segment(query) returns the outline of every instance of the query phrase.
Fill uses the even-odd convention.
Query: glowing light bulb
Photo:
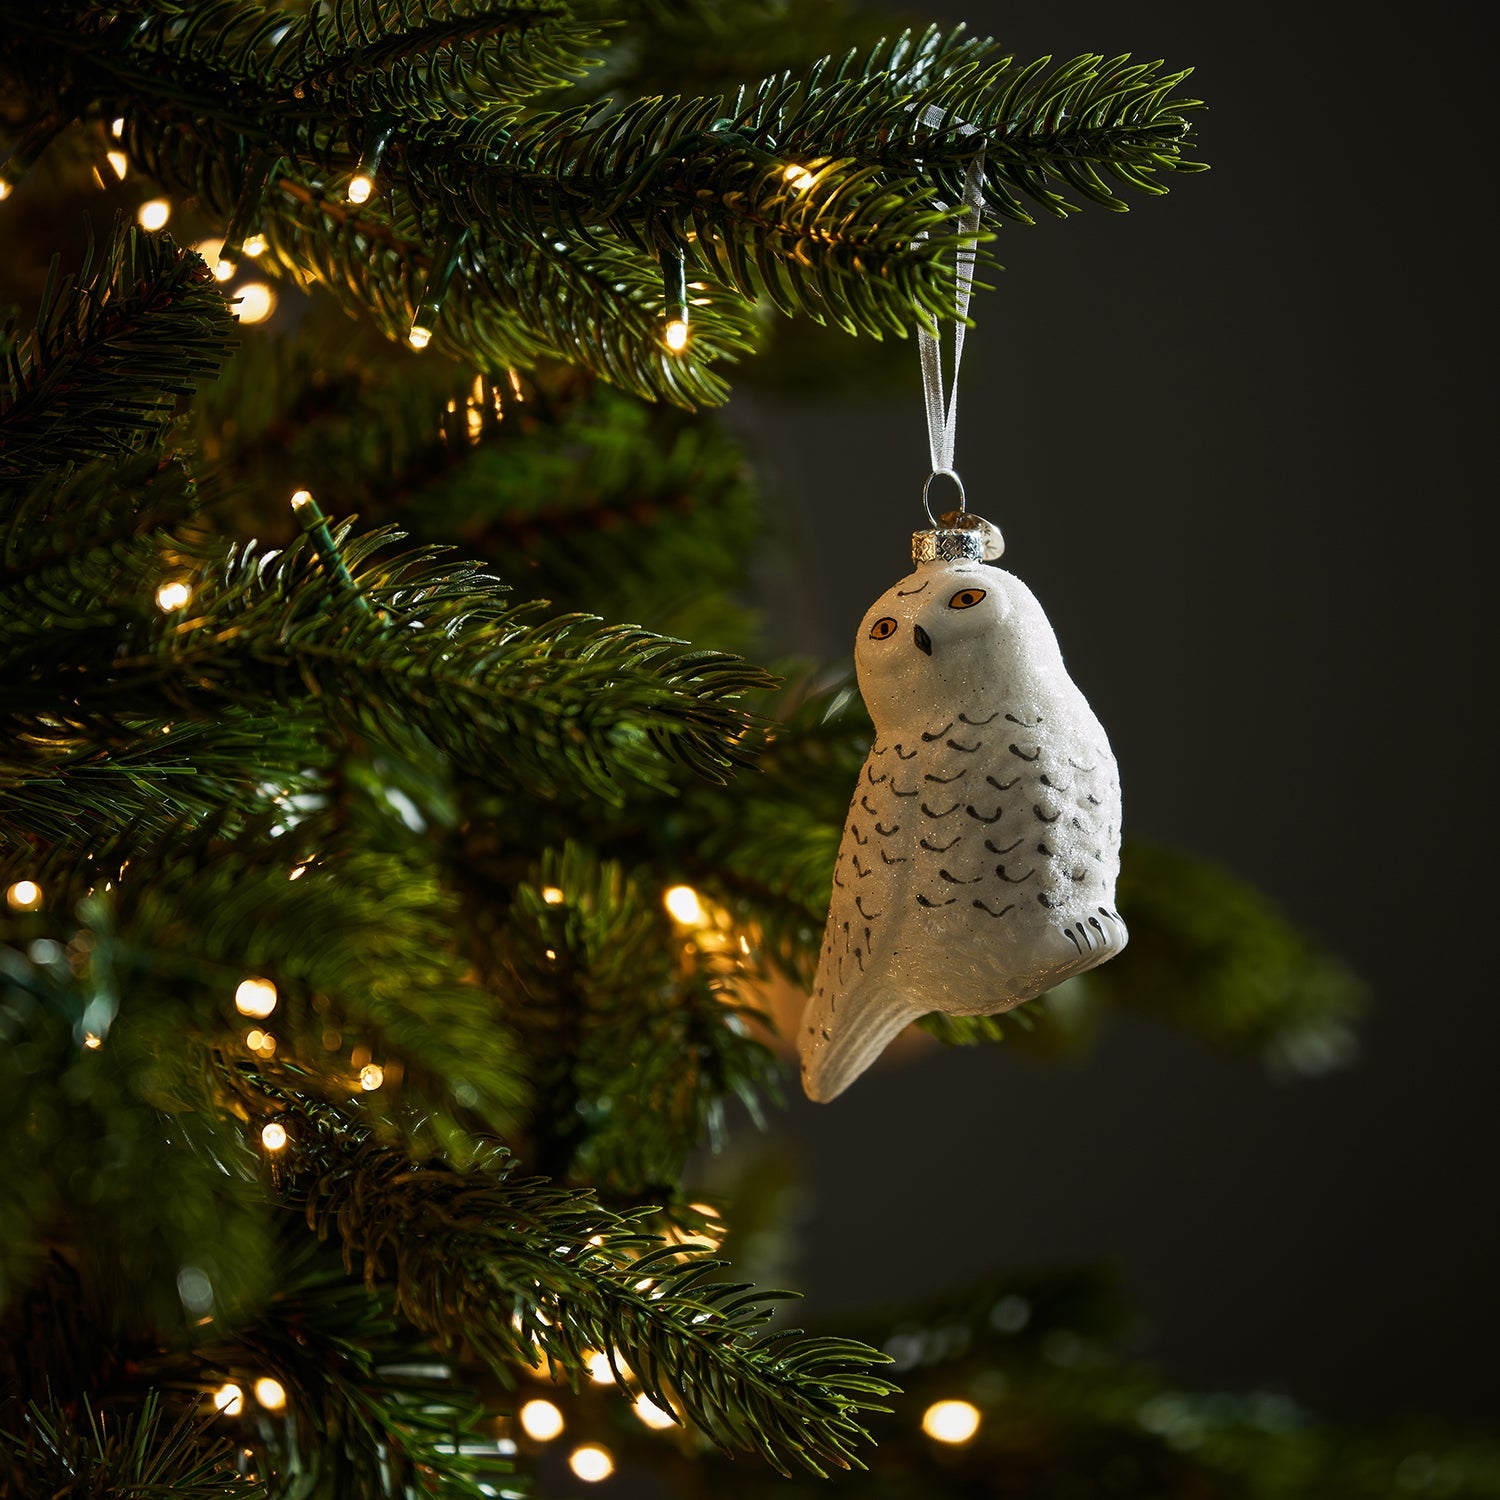
[[[346,190],[347,201],[356,205],[361,205],[368,201],[373,192],[374,184],[372,177],[360,172],[350,180]]]
[[[613,1384],[615,1378],[607,1354],[599,1351],[592,1351],[587,1355],[586,1364],[590,1380],[597,1384],[606,1385]]]
[[[246,1034],[246,1045],[253,1051],[257,1051],[263,1046],[266,1036],[265,1032],[257,1028],[250,1031]]]
[[[279,1123],[273,1121],[264,1126],[261,1133],[261,1140],[263,1145],[268,1151],[275,1152],[284,1148],[288,1139],[286,1129]]]
[[[674,352],[680,352],[686,347],[688,340],[688,326],[685,320],[675,319],[667,323],[664,334],[664,340],[668,349]]]
[[[123,180],[126,176],[128,169],[128,158],[123,151],[113,150],[107,153],[107,161],[119,180]]]
[[[241,323],[256,324],[264,321],[270,316],[276,305],[275,293],[264,283],[250,282],[240,285],[235,294],[238,299],[236,314]]]
[[[167,199],[158,198],[144,201],[137,210],[137,221],[145,230],[154,231],[163,228],[171,216],[171,204]]]
[[[307,866],[304,864],[296,867],[288,874],[288,881],[294,881],[301,878],[306,872]]]
[[[292,496],[290,502],[293,509],[299,511],[314,501],[310,491],[303,489],[298,489]]]
[[[674,920],[685,926],[701,926],[707,920],[696,891],[687,885],[678,885],[668,889],[663,898],[665,907]]]
[[[248,236],[243,243],[243,253],[253,258],[257,258],[264,254],[269,246],[264,234],[255,233]]]
[[[191,599],[191,587],[181,580],[174,580],[162,584],[156,591],[155,600],[159,609],[167,613],[180,609]]]
[[[253,1387],[256,1400],[267,1411],[279,1411],[285,1408],[287,1398],[285,1387],[273,1377],[260,1377]]]
[[[237,1416],[241,1414],[244,1403],[242,1390],[237,1384],[226,1383],[215,1392],[213,1398],[215,1409],[218,1413],[228,1416]]]
[[[633,1404],[633,1409],[637,1417],[644,1425],[653,1430],[664,1430],[677,1424],[672,1415],[654,1402],[643,1393]]]
[[[552,1402],[542,1399],[534,1399],[524,1404],[519,1413],[519,1419],[524,1432],[535,1441],[544,1442],[554,1439],[563,1431],[564,1421],[561,1411]]]
[[[545,949],[545,956],[548,961],[556,961],[557,957],[556,949],[550,948]]]
[[[98,1050],[102,1045],[102,1038],[96,1033],[90,1032],[86,1034],[84,1041],[84,1046],[91,1050]]]
[[[110,133],[116,140],[123,136],[125,121],[124,117],[117,117],[111,122]]]
[[[243,980],[238,986],[235,993],[235,1008],[242,1014],[261,1020],[271,1015],[277,1005],[277,992],[274,983],[266,979],[253,977]]]
[[[586,1482],[593,1483],[607,1479],[614,1471],[614,1461],[608,1450],[597,1444],[588,1444],[575,1449],[569,1456],[569,1465],[576,1477]]]
[[[408,335],[408,343],[414,350],[421,350],[426,348],[430,342],[432,335],[430,330],[417,326],[413,326]]]
[[[814,174],[800,165],[794,163],[787,166],[783,174],[784,180],[793,188],[798,191],[804,191],[814,183],[815,179]]]
[[[922,1429],[930,1437],[939,1442],[952,1445],[964,1444],[974,1437],[980,1424],[980,1411],[972,1403],[961,1400],[942,1400],[928,1407],[922,1418]]]
[[[543,887],[542,894],[545,904],[554,905],[561,904],[564,900],[564,893],[560,888],[553,886]]]
[[[374,1063],[370,1063],[362,1067],[359,1074],[360,1087],[365,1091],[373,1091],[379,1089],[384,1081],[385,1075],[383,1068],[379,1065]]]
[[[11,185],[2,177],[0,177],[0,202],[3,202],[9,195],[11,191]]]
[[[11,885],[8,889],[6,895],[7,902],[12,909],[20,911],[31,911],[41,907],[43,896],[41,888],[35,881],[22,880]]]

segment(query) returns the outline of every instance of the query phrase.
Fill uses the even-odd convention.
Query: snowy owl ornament
[[[876,730],[842,834],[817,976],[799,1036],[804,1088],[812,1100],[831,1101],[852,1083],[907,1024],[925,1014],[980,1015],[1003,1012],[1120,953],[1128,934],[1113,902],[1119,865],[1120,791],[1116,763],[1101,725],[1066,671],[1052,628],[1032,592],[1013,574],[993,565],[1004,549],[998,528],[961,508],[913,536],[914,570],[877,599],[860,624],[855,646],[856,679]],[[958,359],[955,354],[954,402],[944,405],[935,337],[922,334],[934,474],[950,476]],[[960,262],[960,319],[967,299],[967,268]]]

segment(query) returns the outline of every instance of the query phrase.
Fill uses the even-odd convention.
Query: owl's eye
[[[987,591],[982,589],[966,588],[955,593],[949,601],[949,608],[964,609],[972,607],[986,597]]]
[[[898,623],[894,617],[883,617],[874,623],[869,632],[869,638],[877,640],[883,640],[894,634],[898,627]]]

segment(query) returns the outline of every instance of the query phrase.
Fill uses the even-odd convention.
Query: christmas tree
[[[981,161],[986,225],[1124,206],[1194,167],[1184,73],[1126,58],[1022,59],[967,33],[885,29],[837,6],[614,4],[476,0],[4,2],[0,40],[5,377],[0,385],[0,1141],[0,1495],[293,1497],[546,1494],[649,1475],[641,1492],[1118,1495],[1387,1494],[1410,1437],[1332,1433],[1275,1399],[1184,1396],[1118,1353],[1119,1309],[1097,1279],[1060,1270],[834,1331],[805,1332],[732,1266],[753,1257],[754,1192],[710,1200],[690,1185],[694,1155],[775,1105],[784,1072],[778,1039],[813,975],[843,815],[869,732],[857,695],[814,662],[767,662],[747,569],[765,525],[743,456],[714,417],[733,365],[749,379],[857,363],[954,311],[964,181]],[[1128,846],[1119,899],[1134,932],[1129,956],[1008,1020],[928,1018],[942,1041],[1062,1047],[1081,1005],[1127,1005],[1241,1050],[1304,1068],[1328,1056],[1358,1004],[1358,986],[1234,878],[1172,851]],[[1455,1494],[1500,1494],[1494,1450],[1424,1438]]]

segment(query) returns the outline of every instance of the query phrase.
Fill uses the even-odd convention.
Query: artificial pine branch
[[[172,414],[175,401],[215,374],[232,339],[233,323],[223,297],[200,257],[179,252],[168,236],[120,226],[98,258],[92,240],[79,276],[59,279],[55,260],[32,333],[17,346],[8,326],[0,346],[9,347],[0,376],[0,484],[22,483],[87,458],[130,453],[149,443]]]
[[[871,1368],[887,1361],[878,1351],[847,1340],[765,1330],[770,1294],[707,1279],[722,1265],[691,1248],[659,1247],[631,1221],[602,1210],[589,1196],[516,1175],[515,1161],[502,1152],[463,1172],[437,1162],[419,1163],[380,1145],[348,1117],[247,1077],[245,1087],[274,1099],[294,1143],[289,1190],[304,1197],[309,1227],[342,1241],[348,1266],[362,1269],[367,1286],[387,1289],[397,1313],[444,1342],[468,1347],[502,1376],[544,1355],[571,1372],[582,1371],[587,1350],[603,1351],[622,1385],[633,1379],[655,1404],[680,1414],[722,1448],[757,1451],[785,1474],[793,1463],[820,1474],[824,1465],[859,1466],[860,1419],[895,1389]]]

